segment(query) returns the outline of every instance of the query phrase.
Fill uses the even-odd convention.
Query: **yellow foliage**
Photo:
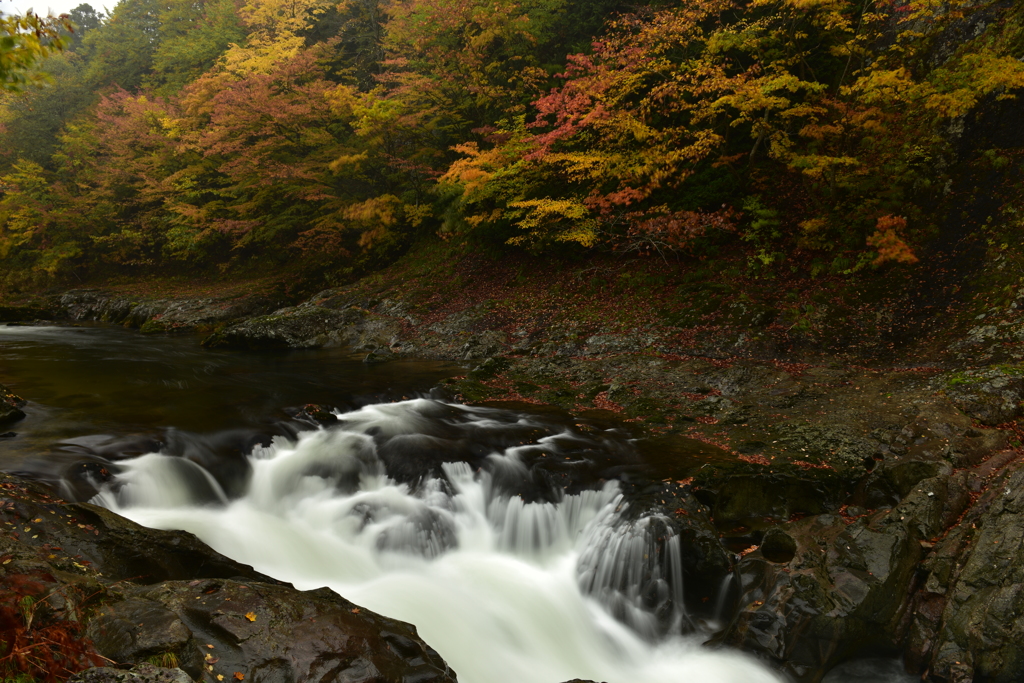
[[[238,12],[244,22],[256,35],[273,39],[278,37],[291,36],[312,26],[310,17],[324,12],[336,3],[329,0],[249,0]]]
[[[369,158],[368,152],[365,151],[360,153],[342,155],[335,158],[328,166],[332,172],[338,173],[347,167],[356,167]]]
[[[495,171],[503,166],[507,160],[507,153],[498,147],[482,152],[475,141],[453,146],[452,150],[467,156],[453,162],[442,176],[439,182],[463,186],[463,195],[468,197],[482,189],[493,176]]]
[[[515,223],[521,228],[530,232],[526,235],[517,236],[508,240],[509,244],[521,245],[551,239],[562,242],[575,242],[585,247],[594,247],[598,241],[597,221],[590,217],[590,209],[577,199],[557,199],[545,198],[543,199],[518,201],[511,204],[513,208],[525,210],[526,214]],[[569,227],[561,227],[567,223]]]
[[[396,224],[396,212],[402,205],[401,201],[393,195],[382,195],[348,206],[343,210],[342,215],[349,220],[375,223],[382,226],[390,226]]]

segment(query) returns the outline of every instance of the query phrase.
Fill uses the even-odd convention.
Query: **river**
[[[423,638],[441,653],[465,683],[557,683],[578,677],[611,683],[663,683],[694,680],[727,683],[772,683],[783,679],[743,653],[700,645],[729,617],[725,601],[700,618],[683,608],[680,547],[672,538],[654,548],[654,517],[626,515],[619,476],[640,477],[648,466],[632,435],[618,425],[541,412],[455,405],[428,396],[430,386],[465,369],[446,363],[396,361],[370,367],[343,350],[248,353],[203,351],[192,337],[145,336],[117,327],[0,326],[0,381],[30,400],[26,419],[10,428],[17,435],[0,438],[0,468],[46,479],[72,497],[87,497],[147,526],[189,530],[221,552],[302,589],[329,586],[357,604],[415,624]],[[828,683],[908,682],[893,661],[854,661],[826,676]],[[326,427],[293,416],[309,403],[330,408]],[[102,482],[90,479],[88,461],[112,462],[113,478]],[[576,477],[569,494],[563,490],[566,473]]]

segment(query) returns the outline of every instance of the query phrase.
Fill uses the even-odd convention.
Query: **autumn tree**
[[[471,143],[458,148],[466,157],[452,166],[444,178],[473,228],[499,229],[509,221],[519,230],[509,241],[537,245],[562,241],[646,248],[681,248],[710,229],[732,229],[745,192],[786,198],[789,206],[766,207],[785,217],[786,230],[765,232],[750,218],[740,232],[770,264],[781,252],[767,242],[785,238],[792,249],[836,251],[835,267],[849,268],[848,249],[864,251],[879,219],[890,214],[915,218],[914,196],[943,153],[943,127],[988,96],[1007,96],[1023,84],[1024,67],[983,35],[935,67],[926,58],[935,37],[971,9],[964,4],[938,6],[924,0],[894,7],[835,0],[760,0],[742,5],[712,0],[621,16],[589,53],[572,56],[561,85],[537,100],[526,118],[506,120],[491,147]],[[714,175],[731,174],[731,196],[704,192]]]

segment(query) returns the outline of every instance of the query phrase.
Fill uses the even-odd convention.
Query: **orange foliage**
[[[878,256],[873,262],[876,266],[888,261],[910,264],[918,262],[919,259],[915,256],[909,246],[898,236],[897,231],[906,230],[906,220],[902,217],[888,215],[878,218],[876,231],[867,238],[867,245],[877,248]]]

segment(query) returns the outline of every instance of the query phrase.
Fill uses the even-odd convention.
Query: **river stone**
[[[25,405],[26,401],[12,392],[5,386],[0,383],[0,425],[14,422],[24,418],[26,414],[20,409]]]
[[[673,589],[659,603],[648,605],[652,612],[661,618],[663,627],[672,608],[681,608],[692,617],[713,619],[715,615],[711,611],[716,603],[723,579],[733,571],[732,557],[723,546],[706,508],[693,494],[690,485],[672,481],[624,486],[624,499],[628,505],[624,513],[625,519],[633,521],[645,516],[652,517],[648,532],[656,536],[660,542],[653,544],[653,551],[657,556],[645,565],[644,573],[640,577],[641,593],[653,595],[658,593],[654,589],[664,576],[671,576],[668,571],[662,576],[652,575],[652,570],[668,561],[664,540],[673,536],[679,540],[682,579],[683,585],[679,588],[685,599],[686,605],[674,605],[672,601]]]
[[[104,508],[85,503],[67,503],[57,498],[43,485],[0,472],[0,518],[14,527],[22,527],[21,543],[37,547],[59,547],[85,564],[102,567],[103,575],[111,579],[150,583],[166,580],[183,580],[201,578],[240,577],[269,582],[275,581],[243,564],[221,555],[188,532],[151,529],[139,525]]]
[[[487,330],[471,335],[465,342],[459,350],[460,359],[468,361],[486,359],[504,351],[507,345],[506,335],[500,331],[492,330]]]

